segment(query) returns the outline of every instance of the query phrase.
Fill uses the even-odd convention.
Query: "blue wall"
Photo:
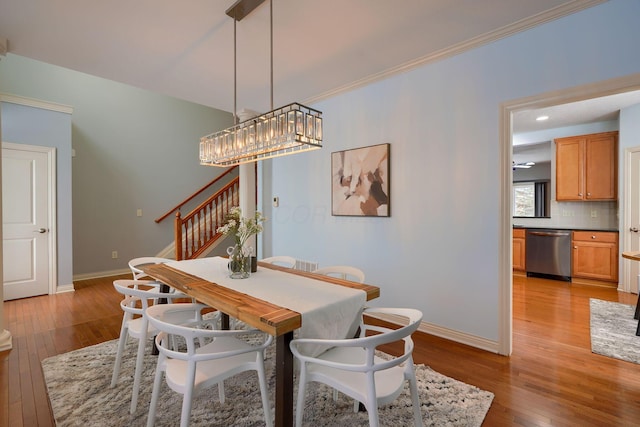
[[[381,297],[372,303],[385,306],[411,306],[422,310],[427,323],[491,342],[498,341],[501,282],[500,258],[501,236],[509,232],[499,218],[510,213],[508,203],[502,212],[503,173],[511,166],[501,163],[500,120],[501,105],[508,101],[615,78],[640,73],[639,25],[640,1],[619,0],[608,2],[453,57],[438,61],[313,105],[324,113],[324,146],[321,151],[276,159],[265,167],[265,201],[279,195],[280,207],[263,206],[272,228],[265,236],[265,255],[285,254],[319,262],[321,266],[346,263],[364,269],[368,282],[381,286]],[[391,143],[391,218],[352,218],[331,216],[330,152],[382,143]]]
[[[10,54],[0,62],[0,92],[72,106],[72,145],[76,155],[71,162],[71,157],[65,157],[65,173],[72,177],[73,193],[73,273],[81,278],[108,274],[126,269],[128,260],[136,257],[156,255],[174,240],[172,216],[157,225],[154,220],[222,173],[224,169],[201,167],[198,160],[199,138],[229,125],[234,121],[229,113],[19,56]],[[9,118],[2,117],[3,126],[10,125]],[[118,259],[112,259],[112,251],[118,251]],[[142,209],[143,217],[137,217],[137,209]]]

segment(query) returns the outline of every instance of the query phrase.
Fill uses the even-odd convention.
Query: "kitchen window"
[[[513,182],[513,217],[536,217],[549,218],[549,181],[528,181],[526,182]]]

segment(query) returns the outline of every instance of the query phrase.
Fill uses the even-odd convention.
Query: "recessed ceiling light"
[[[537,116],[536,121],[545,121],[549,119],[549,116],[543,115],[538,117]]]

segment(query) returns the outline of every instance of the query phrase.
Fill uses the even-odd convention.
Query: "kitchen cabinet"
[[[556,139],[556,201],[608,201],[617,199],[617,147],[618,131],[561,138]]]
[[[525,238],[525,229],[519,228],[513,228],[513,242],[512,246],[513,260],[512,262],[514,271],[525,271],[525,261],[526,257],[525,246],[526,241]]]
[[[573,231],[572,246],[573,250],[572,263],[572,278],[579,278],[618,283],[618,233],[614,232]]]

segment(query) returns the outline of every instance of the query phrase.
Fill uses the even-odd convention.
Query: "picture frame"
[[[331,153],[332,205],[332,216],[341,216],[390,217],[390,144],[385,143],[365,147],[333,152]]]

